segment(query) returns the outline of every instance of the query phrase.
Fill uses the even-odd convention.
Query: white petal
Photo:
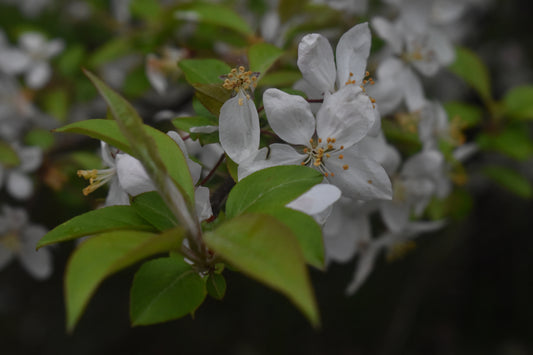
[[[20,47],[29,52],[40,53],[45,46],[45,40],[44,36],[40,33],[36,32],[26,32],[19,37],[19,41]]]
[[[256,152],[259,147],[260,132],[259,121],[257,110],[252,100],[246,98],[241,92],[237,95],[224,103],[220,111],[219,124],[219,129],[220,143],[230,158],[238,164]]]
[[[308,34],[301,39],[298,48],[298,59],[297,64],[302,74],[304,79],[322,93],[334,91],[336,76],[336,72],[333,51],[327,39],[323,36],[319,34]]]
[[[167,81],[165,76],[159,68],[158,63],[158,58],[153,54],[148,54],[146,59],[145,70],[146,76],[148,80],[152,86],[159,94],[163,94],[166,90],[167,86]]]
[[[304,161],[307,155],[298,153],[295,149],[288,145],[284,144],[272,144],[267,148],[263,148],[254,155],[244,161],[239,165],[238,174],[240,180],[254,172],[263,169],[274,166],[287,165],[297,165]]]
[[[395,54],[399,54],[402,52],[403,40],[401,34],[402,34],[395,25],[383,18],[378,16],[372,18],[371,22],[372,26],[378,35],[380,37],[386,41],[388,45],[392,48]]]
[[[336,49],[337,79],[337,88],[343,87],[348,80],[356,80],[356,85],[361,85],[364,76],[371,45],[371,35],[367,22],[355,26],[341,36]],[[354,74],[350,77],[350,73]]]
[[[26,228],[23,233],[24,242],[19,255],[20,261],[26,270],[36,279],[41,280],[48,278],[52,272],[52,259],[50,251],[45,248],[35,250],[38,240],[46,234],[47,230],[40,226],[34,225]]]
[[[16,170],[13,170],[8,173],[6,184],[6,188],[10,195],[18,199],[23,200],[29,198],[32,194],[34,189],[32,180],[26,175]]]
[[[360,156],[367,157],[382,165],[389,175],[395,173],[401,161],[401,158],[399,153],[394,146],[387,144],[382,134],[377,137],[372,137],[368,136],[363,139],[356,145],[351,148]]]
[[[388,229],[392,232],[401,232],[406,226],[409,221],[410,211],[409,205],[394,201],[383,201],[380,210],[382,218],[384,222]]]
[[[129,195],[134,196],[148,191],[152,191],[156,190],[155,186],[147,174],[140,161],[127,154],[118,154],[116,157],[116,161],[117,175],[121,186]]]
[[[346,292],[347,295],[351,295],[355,293],[360,287],[368,277],[373,269],[374,264],[380,250],[382,246],[375,243],[371,243],[364,252],[360,253],[360,255],[357,263],[357,267],[356,271],[352,280],[347,287]]]
[[[206,126],[202,126],[192,127],[188,130],[192,133],[203,133],[207,134],[209,133],[213,133],[219,130],[219,128],[218,126],[208,125]]]
[[[24,53],[18,50],[2,48],[0,52],[0,68],[4,73],[12,75],[16,75],[26,70],[30,67],[31,63],[30,57]]]
[[[309,190],[291,202],[286,205],[286,207],[311,215],[318,214],[325,210],[339,199],[341,195],[341,191],[333,185],[327,184],[319,184],[314,186]]]
[[[315,131],[315,119],[311,111],[309,103],[303,98],[297,95],[291,95],[277,89],[269,89],[264,92],[263,98],[265,111],[270,125],[273,130],[280,138],[289,143],[299,145],[306,145],[312,137]]]
[[[324,140],[328,138],[336,138],[337,147],[343,145],[346,149],[361,140],[368,132],[373,125],[375,120],[375,114],[370,99],[362,91],[360,87],[352,85],[348,85],[331,95],[327,94],[322,105],[317,115],[317,131],[318,137]]]
[[[171,138],[177,143],[180,148],[186,159],[187,163],[192,179],[193,183],[195,183],[199,180],[201,173],[201,165],[197,163],[190,159],[187,148],[185,143],[181,137],[177,132],[173,131],[167,131],[167,135]]]
[[[195,191],[195,203],[196,213],[199,221],[203,221],[209,219],[213,215],[211,206],[210,202],[209,189],[204,186],[198,186]]]
[[[423,108],[427,101],[426,101],[421,81],[411,69],[406,67],[406,68],[402,76],[403,80],[403,85],[401,86],[409,112],[413,112],[419,110]]]
[[[47,83],[51,76],[51,69],[48,63],[42,62],[33,67],[30,71],[28,71],[25,77],[26,84],[31,88],[38,89],[42,87]]]
[[[416,154],[409,158],[405,163],[402,169],[402,175],[412,178],[429,177],[440,174],[442,173],[444,165],[444,158],[441,152],[434,150],[429,151],[424,151]]]
[[[339,187],[344,195],[359,200],[364,200],[383,199],[388,200],[392,198],[392,189],[389,177],[383,167],[376,162],[370,159],[359,157],[349,151],[344,153],[343,159],[338,159],[339,155],[332,155],[325,163],[327,169],[335,174],[334,176],[329,175],[327,178],[329,182]]]
[[[130,203],[129,196],[125,190],[121,186],[118,177],[114,177],[111,181],[107,197],[106,196],[105,206],[122,205],[129,205]]]
[[[106,142],[102,141],[100,142],[101,152],[101,157],[106,167],[114,167],[115,165],[115,159],[112,153],[112,149]]]
[[[64,42],[60,39],[55,39],[48,42],[44,50],[45,51],[44,55],[48,58],[54,57],[58,54],[63,50],[65,46]]]
[[[23,172],[32,172],[38,169],[42,163],[42,159],[43,153],[41,148],[37,147],[30,146],[28,147],[24,147],[17,150],[17,152],[21,161],[21,165],[17,168]]]

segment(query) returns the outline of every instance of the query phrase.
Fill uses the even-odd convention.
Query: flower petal
[[[326,95],[322,106],[317,114],[317,131],[318,137],[323,139],[332,138],[336,139],[337,146],[343,145],[346,149],[366,136],[373,125],[376,118],[372,104],[368,96],[363,93],[360,87],[352,85],[348,85],[331,95]]]
[[[157,190],[155,186],[147,174],[140,161],[133,157],[127,154],[118,154],[116,157],[116,161],[117,175],[121,186],[130,196],[135,196],[144,192]]]
[[[209,189],[204,186],[198,186],[195,191],[195,207],[197,216],[200,222],[209,219],[213,214],[210,202]]]
[[[239,181],[254,172],[273,166],[288,165],[296,165],[301,163],[308,156],[303,154],[298,153],[295,149],[288,145],[284,144],[272,144],[267,148],[263,148],[240,164],[238,170]]]
[[[259,147],[260,132],[258,112],[255,106],[253,100],[246,98],[244,94],[240,92],[237,96],[226,101],[221,108],[219,120],[219,132],[220,142],[223,148],[231,159],[239,164],[248,157],[255,153]]]
[[[337,80],[337,87],[342,88],[348,80],[355,80],[357,85],[361,85],[364,76],[371,45],[371,35],[367,22],[355,26],[341,36],[336,48]]]
[[[383,167],[373,160],[357,156],[349,151],[343,155],[343,159],[339,159],[340,155],[332,155],[325,163],[327,169],[331,171],[335,175],[330,174],[327,178],[329,182],[340,188],[344,195],[359,200],[365,200],[381,199],[390,200],[392,197],[392,186],[388,175]]]
[[[304,79],[317,89],[323,93],[334,91],[336,76],[336,71],[333,51],[329,42],[325,37],[319,34],[308,34],[301,39],[298,48],[298,57],[297,64],[301,72]]]
[[[10,195],[18,199],[23,200],[29,198],[32,194],[34,189],[33,182],[27,175],[20,172],[16,170],[12,170],[8,173],[6,184],[6,188]]]
[[[305,213],[311,216],[320,213],[325,210],[339,199],[341,195],[341,191],[333,185],[329,184],[319,184],[314,186],[296,199],[286,205],[286,207]]]
[[[383,201],[380,210],[382,218],[384,222],[388,229],[392,232],[401,232],[406,226],[409,221],[410,211],[409,205],[395,201]]]
[[[45,235],[47,231],[45,228],[37,225],[33,225],[24,229],[23,234],[24,241],[19,255],[20,261],[26,270],[35,278],[39,280],[43,280],[49,277],[52,272],[52,259],[50,251],[45,248],[34,250],[39,239]]]
[[[292,144],[303,145],[307,144],[312,137],[315,131],[315,119],[311,111],[309,103],[303,98],[297,95],[291,95],[277,89],[267,89],[263,96],[264,106],[270,126],[279,137],[285,141]]]

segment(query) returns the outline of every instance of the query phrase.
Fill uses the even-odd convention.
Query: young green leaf
[[[144,231],[155,231],[153,227],[137,213],[135,209],[130,206],[109,206],[79,215],[65,222],[48,232],[37,244],[37,248],[86,236],[117,230],[124,229]]]
[[[175,217],[166,205],[164,201],[158,193],[153,191],[137,195],[132,201],[132,206],[137,213],[159,230],[162,231],[175,227],[178,223]]]
[[[509,117],[521,120],[533,120],[533,85],[525,85],[523,86],[519,86],[512,89],[506,94],[503,100],[505,107],[505,112]]]
[[[132,284],[130,300],[130,316],[133,326],[152,324],[177,319],[195,311],[204,301],[206,293],[204,280],[184,261],[181,256],[154,259],[143,264],[136,274]]]
[[[227,100],[231,98],[231,92],[228,90],[222,87],[222,84],[205,84],[197,83],[199,84],[192,84],[196,91],[195,94],[198,99],[210,113],[217,117],[220,115],[220,109]]]
[[[211,3],[193,2],[182,7],[176,11],[175,18],[179,19],[188,20],[192,19],[196,21],[211,24],[230,29],[245,35],[252,35],[253,31],[244,19],[232,9],[223,5]]]
[[[283,54],[283,50],[282,50],[277,47],[267,43],[258,43],[253,45],[248,49],[249,69],[254,72],[258,72],[264,75],[268,70],[276,61]]]
[[[451,71],[462,79],[476,90],[483,100],[487,101],[491,101],[491,92],[490,79],[487,67],[477,55],[472,50],[462,47],[456,47],[456,58],[455,62],[451,64],[450,69]]]
[[[498,184],[509,191],[520,197],[528,199],[533,197],[533,186],[529,180],[525,177],[519,173],[513,170],[503,166],[491,165],[483,167],[483,172],[490,178]]]
[[[290,229],[298,241],[306,262],[311,265],[321,270],[324,269],[325,256],[324,255],[324,247],[321,229],[312,217],[304,213],[285,207],[279,207],[277,208],[265,210],[264,213],[271,215],[284,224]]]
[[[16,166],[20,164],[20,160],[17,153],[16,152],[8,143],[1,141],[0,142],[0,163],[5,166],[8,167]]]
[[[319,183],[323,180],[323,175],[317,171],[308,167],[298,166],[278,166],[261,170],[250,175],[243,179],[235,185],[228,197],[226,205],[226,213],[229,218],[236,216],[245,212],[258,212],[275,207],[281,207],[285,205],[298,197],[313,186]]]
[[[225,294],[226,290],[226,282],[224,276],[221,274],[213,273],[208,276],[206,283],[206,288],[209,295],[214,298],[218,300],[222,300]]]
[[[271,216],[263,214],[245,214],[229,220],[215,230],[204,235],[205,243],[229,263],[245,274],[286,295],[303,313],[309,320],[313,326],[319,326],[319,314],[302,253],[297,240],[289,228]]]
[[[68,331],[72,331],[82,314],[87,304],[99,285],[106,277],[143,259],[156,254],[179,248],[184,236],[184,229],[176,228],[161,234],[156,234],[138,231],[124,230],[109,232],[94,236],[80,245],[71,256],[66,269],[65,282],[65,289],[67,324]]]
[[[448,102],[444,104],[445,110],[450,120],[450,121],[457,120],[459,121],[461,128],[466,128],[473,127],[477,125],[481,122],[482,116],[482,111],[479,107],[461,102]]]
[[[476,138],[476,142],[481,149],[498,152],[506,155],[514,159],[523,161],[533,157],[533,143],[529,132],[520,125],[507,125],[503,131],[489,134],[487,133],[481,133]]]
[[[185,75],[186,80],[192,85],[195,84],[218,84],[222,83],[220,76],[228,74],[231,69],[226,63],[216,59],[183,59],[178,64],[178,65]]]

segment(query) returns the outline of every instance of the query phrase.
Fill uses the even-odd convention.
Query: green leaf
[[[82,65],[83,60],[87,56],[85,48],[80,44],[69,44],[63,53],[61,53],[58,59],[57,66],[58,71],[64,76],[74,76],[79,73],[79,69]]]
[[[152,324],[177,319],[195,311],[204,301],[206,294],[204,280],[193,270],[190,265],[184,262],[182,257],[168,257],[149,261],[143,264],[136,274],[132,284],[130,302],[130,316],[133,326]]]
[[[24,144],[32,146],[37,146],[45,150],[50,148],[55,144],[55,139],[52,133],[48,130],[36,128],[31,130],[25,135],[24,140]]]
[[[225,294],[226,290],[226,282],[224,276],[221,274],[213,273],[208,276],[206,283],[207,293],[212,297],[218,300],[222,300]]]
[[[132,206],[137,213],[159,230],[162,231],[175,227],[178,223],[175,217],[170,210],[169,210],[161,196],[156,191],[152,191],[135,196],[132,201]]]
[[[451,121],[455,120],[459,120],[461,128],[468,128],[473,127],[477,125],[481,122],[482,118],[482,111],[479,107],[461,102],[448,102],[444,104],[445,110],[450,120]]]
[[[196,2],[184,6],[176,11],[175,17],[180,20],[192,20],[224,27],[246,35],[252,35],[253,31],[247,23],[241,16],[231,9],[225,6],[211,3],[206,3]]]
[[[482,98],[487,101],[491,101],[491,94],[490,79],[487,67],[485,65],[479,57],[470,49],[462,47],[456,47],[456,60],[450,67],[451,71],[458,76],[475,89]]]
[[[122,230],[105,233],[92,237],[80,245],[71,256],[66,269],[65,282],[65,289],[67,324],[68,331],[72,331],[82,314],[87,304],[101,282],[108,276],[149,256],[178,248],[181,244],[184,233],[183,229],[177,228],[159,235],[151,233],[128,230]]]
[[[129,3],[129,7],[132,14],[140,18],[148,19],[152,19],[156,20],[160,14],[161,10],[161,7],[158,1],[154,0],[134,0]]]
[[[519,125],[515,126],[507,125],[503,131],[489,134],[485,133],[482,133],[477,136],[476,141],[480,148],[486,150],[499,152],[517,160],[523,161],[528,159],[533,156],[533,143],[528,130]]]
[[[0,142],[0,164],[7,167],[12,167],[16,166],[20,164],[20,160],[17,153],[8,143],[1,141]]]
[[[525,85],[523,86],[519,86],[512,89],[506,94],[503,100],[505,110],[505,114],[512,118],[523,120],[533,120],[533,85]]]
[[[321,229],[312,217],[304,213],[285,207],[280,207],[273,209],[265,210],[264,213],[271,215],[288,227],[297,239],[305,259],[307,263],[323,271],[325,259],[323,239]]]
[[[290,70],[281,70],[273,72],[261,76],[261,80],[258,82],[258,86],[280,87],[285,86],[290,86],[302,78],[301,72]]]
[[[231,91],[222,87],[222,84],[194,84],[193,86],[196,90],[196,96],[203,106],[208,109],[210,113],[217,117],[220,115],[220,109],[227,100],[231,98]]]
[[[245,274],[286,295],[303,313],[309,320],[314,327],[319,325],[319,314],[302,253],[296,239],[289,228],[272,217],[264,214],[245,214],[226,222],[214,231],[206,233],[204,238],[207,245],[231,264]]]
[[[69,108],[69,100],[67,90],[62,88],[56,88],[58,89],[49,90],[45,91],[43,104],[45,112],[57,119],[58,121],[63,122],[66,120]]]
[[[251,212],[262,211],[277,207],[282,207],[295,199],[315,185],[319,183],[323,180],[323,175],[314,169],[302,166],[278,166],[261,170],[250,175],[238,182],[232,190],[228,197],[226,205],[226,215],[230,218],[246,212]]]
[[[144,231],[154,231],[153,227],[137,213],[135,209],[130,206],[109,206],[79,215],[61,224],[50,231],[38,242],[37,248],[82,237],[111,231],[124,229]]]
[[[226,63],[216,59],[184,59],[179,61],[178,65],[185,75],[186,80],[192,85],[195,84],[221,84],[222,80],[220,76],[228,74],[231,69]]]
[[[292,1],[294,0],[280,0],[278,4],[278,13],[280,17],[281,23],[284,23],[294,16],[302,14],[302,10],[308,2],[308,0]]]
[[[111,61],[119,58],[127,54],[132,51],[132,46],[129,38],[125,37],[115,37],[110,40],[93,52],[89,59],[89,66],[95,68],[99,67]]]
[[[516,171],[503,166],[490,165],[483,168],[483,172],[490,178],[498,184],[509,191],[520,197],[528,199],[533,197],[533,187],[530,181],[525,177]]]
[[[189,199],[192,199],[194,195],[194,187],[185,158],[179,147],[170,137],[154,128],[145,125],[144,129],[149,136],[155,141],[155,145],[166,168],[170,176],[183,187],[186,192]],[[134,155],[134,152],[128,141],[120,130],[116,121],[101,119],[90,119],[92,120],[81,121],[70,124],[54,130],[55,132],[66,133],[74,133],[86,135],[93,138],[102,140],[128,154]]]
[[[275,46],[268,43],[258,43],[253,45],[248,49],[249,69],[254,72],[258,72],[264,75],[268,70],[276,61],[283,54],[283,50],[282,50]]]

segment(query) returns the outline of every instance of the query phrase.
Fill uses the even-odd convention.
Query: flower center
[[[83,194],[86,196],[94,191],[106,183],[113,178],[116,174],[116,168],[107,168],[109,169],[95,170],[97,169],[89,170],[77,170],[77,176],[85,178],[83,179],[89,180],[90,185],[83,189]]]
[[[373,85],[376,83],[375,82],[368,71],[366,71],[362,83],[359,85],[363,92],[364,93],[366,94],[366,87],[369,85]],[[354,85],[356,84],[356,80],[352,77],[355,75],[351,72],[350,71],[348,80],[345,83],[345,85]],[[367,95],[369,98],[373,106],[374,109],[375,107],[376,100],[373,98]]]
[[[338,149],[334,145],[337,139],[328,137],[325,142],[320,137],[316,140],[312,139],[309,140],[309,146],[303,149],[303,152],[308,155],[301,163],[302,166],[309,166],[313,167],[322,173],[326,177],[334,177],[335,173],[330,171],[324,162],[334,154],[340,153],[345,147],[341,145]],[[347,164],[342,165],[343,170],[349,170],[349,165]],[[341,160],[344,159],[343,154],[339,154],[335,157]]]
[[[232,69],[230,73],[221,77],[224,79],[223,87],[228,90],[231,90],[235,94],[244,94],[245,98],[249,100],[251,94],[257,85],[257,79],[260,73],[256,72],[249,71],[245,71],[245,67],[241,66],[237,70],[237,68]],[[243,106],[244,102],[244,98],[242,96],[239,100],[239,105]]]
[[[20,250],[22,245],[19,236],[15,231],[11,231],[4,235],[0,236],[0,245],[13,252],[16,252]]]

